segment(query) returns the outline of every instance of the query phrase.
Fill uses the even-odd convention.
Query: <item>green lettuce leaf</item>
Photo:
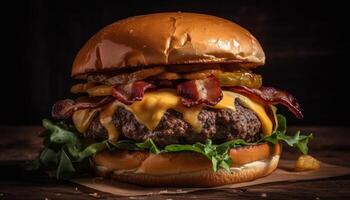
[[[284,134],[287,132],[287,122],[286,118],[282,115],[281,114],[277,114],[277,124],[278,122],[277,131],[278,131]]]
[[[208,158],[211,162],[213,171],[217,171],[219,167],[220,167],[229,171],[229,167],[231,163],[231,159],[228,155],[228,150],[219,152],[217,149],[218,145],[214,145],[211,140],[207,140],[205,144],[200,143],[196,143],[192,145],[181,145],[177,144],[171,145],[167,145],[165,148],[165,152],[169,152],[190,151],[199,153]]]
[[[153,141],[153,140],[150,139],[145,142],[143,143],[136,143],[136,146],[142,149],[148,149],[151,153],[158,154],[161,152],[158,147],[157,147]]]
[[[119,140],[117,141],[110,141],[107,143],[111,144],[111,149],[115,149],[116,147],[116,149],[129,150],[146,150],[142,148],[138,146],[137,146],[135,142],[130,140]]]
[[[75,168],[74,168],[71,160],[68,156],[64,150],[63,150],[59,153],[60,155],[59,164],[56,171],[56,175],[57,179],[68,179],[73,176],[75,172]]]
[[[152,139],[148,139],[147,141],[140,143],[135,143],[134,141],[128,140],[110,141],[108,142],[111,144],[116,148],[118,149],[131,150],[147,150],[151,152],[152,153],[157,154],[161,153],[161,151],[155,144]]]
[[[312,134],[306,135],[300,135],[300,131],[298,131],[292,136],[286,135],[286,129],[287,127],[286,122],[286,118],[282,115],[278,114],[280,115],[277,115],[278,123],[278,127],[276,131],[272,134],[270,135],[271,136],[263,137],[261,141],[266,141],[275,144],[282,141],[289,145],[290,147],[294,147],[298,149],[301,153],[306,154],[308,153],[308,147],[307,145],[309,141],[313,137]]]
[[[67,179],[71,177],[75,172],[75,164],[80,163],[85,159],[93,155],[98,152],[108,148],[108,142],[106,141],[98,143],[88,144],[84,144],[83,139],[79,135],[75,133],[76,131],[73,127],[65,124],[61,122],[55,124],[45,118],[43,121],[43,127],[47,129],[39,136],[43,138],[44,149],[40,153],[37,159],[34,160],[33,164],[32,169],[37,169],[42,166],[47,167],[51,167],[56,169],[56,175],[58,179]]]
[[[54,164],[52,165],[54,165],[58,163],[57,153],[51,149],[49,148],[44,148],[39,157],[39,161],[43,164],[47,166]]]
[[[218,171],[218,169],[222,168],[228,171],[230,171],[229,167],[232,163],[232,161],[229,155],[229,151],[227,151],[231,148],[234,148],[238,146],[245,146],[250,144],[241,139],[233,140],[223,143],[219,145],[214,145],[210,139],[208,139],[205,144],[200,143],[196,143],[192,145],[182,145],[180,144],[168,145],[164,148],[166,153],[167,152],[171,152],[188,151],[196,152],[201,154],[208,158],[212,163],[212,168],[214,172]]]
[[[88,146],[83,150],[79,152],[78,152],[77,156],[78,155],[76,160],[79,161],[84,160],[84,159],[89,157],[97,153],[98,152],[105,150],[107,147],[107,141],[103,141],[105,142],[95,143],[91,144]]]

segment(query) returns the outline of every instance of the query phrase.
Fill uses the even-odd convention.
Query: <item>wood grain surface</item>
[[[41,147],[41,142],[37,135],[42,128],[35,126],[18,126],[16,127],[0,127],[0,135],[3,136],[0,143],[0,199],[90,199],[186,199],[293,199],[346,199],[350,197],[350,176],[346,176],[313,181],[273,183],[247,187],[239,189],[226,189],[215,191],[201,191],[188,194],[174,195],[161,195],[134,197],[121,197],[97,191],[65,181],[60,181],[50,178],[43,172],[35,172],[27,171],[26,167],[29,161],[34,158]],[[311,153],[321,161],[350,167],[350,143],[346,136],[350,134],[350,127],[291,127],[291,131],[298,129],[308,132],[314,133],[315,137],[311,144]],[[290,159],[296,159],[297,153],[287,148],[284,148],[283,158]]]

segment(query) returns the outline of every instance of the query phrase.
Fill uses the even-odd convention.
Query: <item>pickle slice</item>
[[[251,88],[260,88],[262,84],[262,79],[261,75],[259,75],[247,72],[239,71],[235,72],[224,72],[216,76],[219,80],[222,86],[245,86]]]
[[[250,88],[260,88],[262,84],[262,79],[261,75],[254,74],[252,73],[248,70],[244,70],[242,69],[234,71],[229,72],[220,70],[218,69],[207,69],[209,70],[204,70],[196,72],[184,74],[182,76],[183,78],[192,80],[197,79],[203,79],[211,75],[213,75],[218,78],[222,86],[246,86]]]

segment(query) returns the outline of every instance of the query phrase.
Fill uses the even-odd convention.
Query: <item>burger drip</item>
[[[74,124],[76,128],[80,133],[84,133],[88,128],[94,117],[97,113],[99,109],[81,109],[83,110],[78,110],[73,113],[72,119]]]
[[[181,98],[176,94],[175,90],[169,89],[162,89],[160,90],[146,93],[142,100],[134,102],[131,106],[123,106],[133,113],[138,121],[146,126],[149,130],[153,130],[156,128],[165,112],[170,109],[172,109],[178,112],[182,113],[184,120],[192,126],[195,132],[200,133],[202,129],[202,124],[199,122],[198,117],[199,114],[202,109],[202,105],[193,106],[189,108],[184,106],[181,101]]]
[[[107,131],[109,140],[118,140],[120,134],[119,133],[116,127],[112,122],[113,116],[117,109],[119,104],[116,100],[108,105],[100,112],[99,119],[101,124]]]

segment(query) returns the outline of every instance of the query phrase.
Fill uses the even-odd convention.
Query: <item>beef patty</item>
[[[235,139],[243,139],[248,142],[256,141],[259,137],[261,126],[261,124],[254,112],[249,109],[244,107],[237,101],[235,102],[236,111],[229,109],[215,109],[206,107],[199,113],[198,118],[202,125],[202,129],[200,133],[195,132],[191,126],[184,120],[182,114],[173,110],[168,110],[163,116],[157,127],[152,131],[142,124],[138,122],[132,113],[121,107],[117,109],[116,113],[113,116],[112,121],[121,135],[120,139],[128,139],[140,142],[146,141],[148,139],[152,139],[157,145],[162,146],[170,144],[192,144],[196,142],[205,142],[205,140],[209,138],[218,143]],[[100,124],[98,114],[93,120],[85,134],[86,137],[96,140],[104,140],[108,138],[107,130]]]

